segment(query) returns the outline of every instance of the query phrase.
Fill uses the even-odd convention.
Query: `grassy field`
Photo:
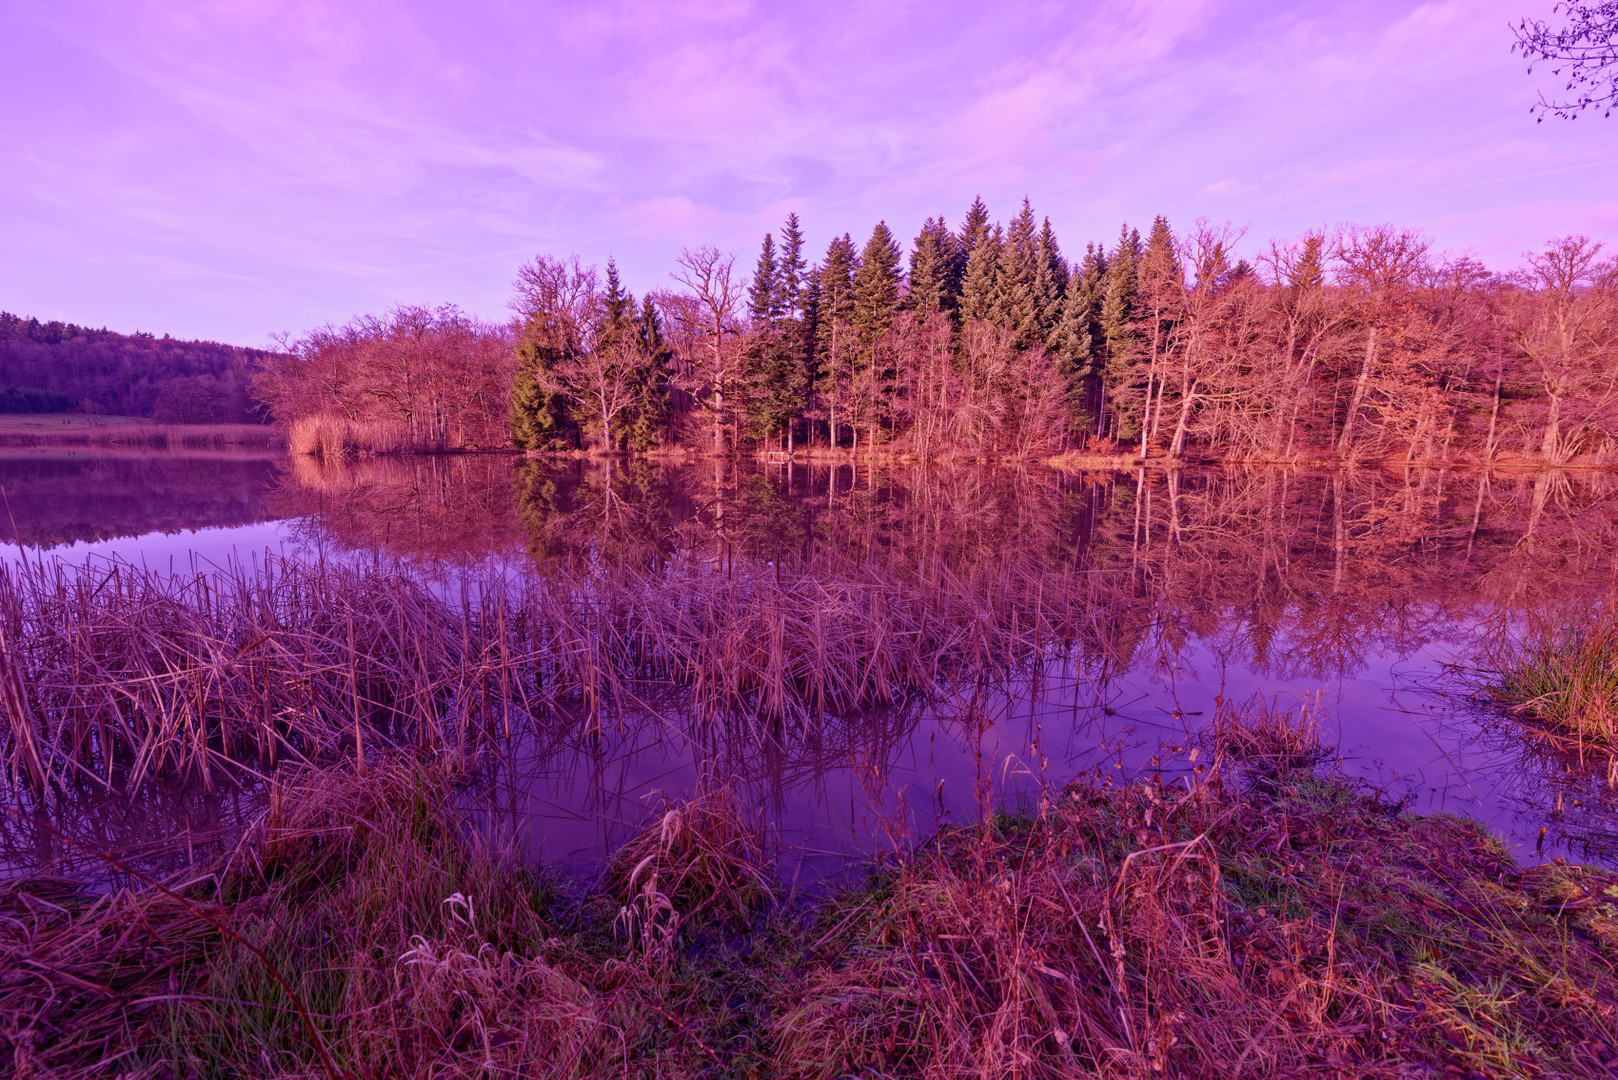
[[[719,790],[664,811],[588,889],[572,891],[490,853],[456,808],[457,768],[443,755],[376,754],[364,766],[291,773],[276,781],[267,815],[231,854],[170,883],[99,894],[52,877],[23,878],[0,886],[0,1069],[17,1076],[638,1077],[945,1077],[1596,1076],[1618,1065],[1618,875],[1559,864],[1522,869],[1479,826],[1450,817],[1412,817],[1332,771],[1309,724],[1262,711],[1226,709],[1190,778],[1070,786],[1035,811],[950,830],[911,855],[870,866],[867,883],[798,907],[779,900],[760,829]]]

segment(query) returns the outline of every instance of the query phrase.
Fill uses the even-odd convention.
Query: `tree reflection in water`
[[[942,813],[966,820],[1006,800],[1037,803],[1046,785],[1080,774],[1192,768],[1183,755],[1218,697],[1321,695],[1349,768],[1429,808],[1480,815],[1532,858],[1545,826],[1544,851],[1610,861],[1618,850],[1605,761],[1580,761],[1466,707],[1443,672],[1482,633],[1496,633],[1526,612],[1613,596],[1615,483],[1603,473],[1225,470],[1085,473],[961,466],[916,468],[521,459],[493,455],[375,459],[335,468],[296,458],[251,514],[284,517],[306,549],[402,563],[453,600],[492,572],[577,579],[628,567],[654,583],[693,568],[741,581],[825,581],[856,589],[865,575],[918,593],[1017,594],[1001,611],[1056,610],[1067,641],[1040,647],[1047,660],[1003,682],[957,686],[938,698],[905,692],[878,708],[696,710],[690,689],[656,678],[635,681],[604,710],[560,707],[520,736],[507,758],[481,769],[471,793],[491,825],[544,858],[590,862],[642,820],[656,791],[677,795],[716,782],[743,789],[813,875],[816,851],[868,850],[926,833]],[[152,866],[168,866],[251,811],[255,780],[242,790],[146,785],[114,814],[58,806],[57,825],[95,849],[147,846]],[[0,833],[0,860],[23,866],[66,852],[43,832],[11,818]]]
[[[309,536],[342,548],[381,552],[442,575],[494,561],[533,568],[626,565],[652,571],[683,555],[723,569],[743,563],[789,574],[807,567],[877,566],[927,581],[982,580],[1013,565],[1065,573],[1063,603],[1083,627],[1070,657],[1018,692],[947,703],[912,702],[789,726],[749,716],[711,725],[684,722],[677,692],[626,710],[610,738],[578,719],[547,743],[533,742],[489,797],[521,821],[537,799],[578,823],[571,834],[552,820],[547,848],[600,849],[642,815],[637,799],[650,789],[686,790],[710,780],[748,781],[802,843],[824,843],[826,828],[803,821],[836,802],[844,830],[896,813],[925,828],[938,807],[967,814],[987,785],[1033,799],[1040,761],[1055,779],[1081,771],[1178,767],[1159,748],[1184,744],[1217,693],[1328,691],[1351,768],[1396,787],[1418,788],[1418,802],[1481,814],[1521,844],[1536,839],[1558,787],[1606,763],[1579,765],[1540,751],[1429,689],[1479,632],[1494,632],[1524,611],[1612,596],[1618,488],[1608,474],[1575,472],[1230,469],[1088,473],[964,466],[895,468],[837,465],[417,457],[328,469],[300,462],[276,497],[281,512],[304,517]],[[1612,826],[1600,783],[1580,797],[1580,829],[1562,812],[1550,839],[1605,859]],[[1393,706],[1429,716],[1385,715]]]

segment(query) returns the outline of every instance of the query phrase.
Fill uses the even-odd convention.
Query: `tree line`
[[[884,222],[861,244],[845,232],[812,262],[797,215],[763,239],[750,275],[730,255],[708,245],[683,251],[665,287],[634,298],[610,261],[602,273],[575,258],[538,257],[519,269],[510,324],[480,323],[452,309],[411,308],[310,334],[267,362],[256,385],[279,419],[324,412],[407,427],[420,447],[505,443],[529,451],[638,452],[679,445],[717,453],[806,447],[927,457],[1029,458],[1069,452],[1265,460],[1340,457],[1423,460],[1517,454],[1555,462],[1609,452],[1618,429],[1618,264],[1583,236],[1553,241],[1514,275],[1493,274],[1472,259],[1439,257],[1419,232],[1387,226],[1323,229],[1243,257],[1239,230],[1202,221],[1178,233],[1162,217],[1067,259],[1048,218],[1037,217],[1028,201],[1003,224],[977,199],[957,227],[929,218],[905,250]]]
[[[254,373],[269,353],[207,341],[185,341],[144,333],[126,334],[56,321],[45,321],[0,312],[0,413],[71,411],[145,417],[168,423],[220,423],[261,421],[265,417],[249,387]]]

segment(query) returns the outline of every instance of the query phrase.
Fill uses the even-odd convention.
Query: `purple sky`
[[[956,223],[977,193],[1004,219],[1026,194],[1053,222],[1068,254],[1163,212],[1178,226],[1202,216],[1248,226],[1247,247],[1329,222],[1391,222],[1425,228],[1441,247],[1504,268],[1549,237],[1578,231],[1618,241],[1618,119],[1534,122],[1527,107],[1550,75],[1530,77],[1509,50],[1512,18],[1547,15],[1551,0],[1321,1],[1305,4],[1171,0],[1085,4],[664,2],[660,3],[316,2],[309,0],[6,0],[0,14],[0,309],[85,323],[250,343],[401,302],[456,303],[479,315],[503,318],[516,264],[540,252],[616,259],[633,290],[662,286],[680,246],[708,242],[735,249],[750,267],[761,234],[796,209],[817,257],[834,230],[864,238],[879,217],[907,240],[932,213]]]

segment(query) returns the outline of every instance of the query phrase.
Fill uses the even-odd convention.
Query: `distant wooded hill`
[[[206,341],[185,341],[143,333],[125,334],[55,321],[47,322],[0,312],[0,412],[76,411],[150,418],[165,423],[260,422],[266,420],[248,390],[252,370],[272,353]]]

